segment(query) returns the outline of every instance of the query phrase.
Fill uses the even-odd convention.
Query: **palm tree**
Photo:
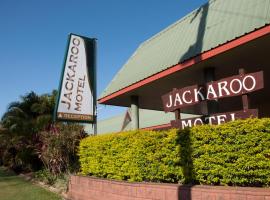
[[[36,113],[31,110],[31,106],[39,101],[39,100],[38,96],[33,92],[31,92],[26,95],[21,97],[21,101],[14,102],[10,103],[8,107],[7,112],[3,115],[2,120],[3,127],[8,129],[11,133],[18,135],[30,136],[33,132],[33,119],[37,117]]]
[[[3,115],[2,120],[2,125],[9,133],[11,137],[9,145],[7,145],[6,151],[11,153],[6,155],[12,156],[11,161],[10,167],[15,168],[19,166],[22,168],[31,168],[36,163],[41,163],[36,152],[36,144],[40,142],[38,132],[44,130],[49,127],[52,122],[52,117],[54,106],[54,104],[57,92],[53,90],[52,94],[47,94],[39,96],[35,93],[31,92],[21,97],[21,101],[13,102],[8,106],[7,112]]]
[[[51,94],[46,94],[39,96],[35,93],[31,92],[21,97],[21,101],[16,102],[12,102],[8,107],[7,112],[3,115],[2,120],[3,126],[13,133],[20,135],[30,135],[34,134],[43,129],[47,126],[52,123],[52,116],[56,98],[57,92],[55,89]]]
[[[53,115],[55,103],[57,95],[57,91],[55,90],[53,90],[51,94],[45,94],[40,96],[38,102],[33,104],[31,108],[32,111],[38,114],[35,121],[35,125],[37,130],[40,131],[44,130],[49,130],[51,126],[53,119]]]

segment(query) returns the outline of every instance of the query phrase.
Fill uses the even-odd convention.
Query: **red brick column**
[[[270,200],[270,189],[264,188],[236,187],[210,186],[184,186],[176,184],[140,183],[131,183],[120,181],[115,181],[79,176],[72,176],[69,185],[68,197],[72,200],[155,200],[204,200]]]

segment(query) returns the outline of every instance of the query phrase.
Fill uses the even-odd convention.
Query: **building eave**
[[[180,71],[186,68],[191,67],[195,64],[202,62],[221,54],[226,52],[237,47],[252,41],[264,36],[270,33],[270,25],[268,24],[261,28],[255,30],[240,37],[221,45],[214,48],[208,51],[202,53],[196,56],[181,63],[175,65],[165,70],[155,74],[135,83],[130,85],[126,87],[99,99],[98,98],[98,103],[102,104],[106,104],[109,100],[113,99],[126,93],[141,87],[153,82],[159,79],[163,78],[172,74]]]

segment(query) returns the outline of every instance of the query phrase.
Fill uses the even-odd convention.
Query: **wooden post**
[[[249,109],[249,99],[248,94],[243,94],[242,97],[243,110],[246,111]],[[240,67],[239,72],[240,75],[244,75],[245,73],[245,71],[242,67],[241,69]]]
[[[178,109],[174,111],[175,115],[175,120],[181,120],[181,116],[180,109]],[[173,88],[174,93],[177,89],[175,88]]]
[[[176,109],[178,110],[175,110],[175,120],[180,120],[181,118],[181,116],[180,109]]]
[[[215,81],[215,68],[213,67],[209,67],[204,69],[204,79],[205,83],[207,83]],[[218,112],[218,101],[217,99],[215,100],[207,100],[207,115],[210,115]]]

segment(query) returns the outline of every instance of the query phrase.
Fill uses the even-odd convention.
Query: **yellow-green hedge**
[[[182,183],[194,183],[222,185],[257,186],[270,186],[270,119],[249,119],[242,121],[237,121],[217,126],[205,125],[179,131],[175,129],[157,132],[151,131],[134,131],[90,137],[82,140],[79,149],[79,154],[81,166],[81,170],[84,175],[88,175],[105,178],[132,181],[142,181]]]

